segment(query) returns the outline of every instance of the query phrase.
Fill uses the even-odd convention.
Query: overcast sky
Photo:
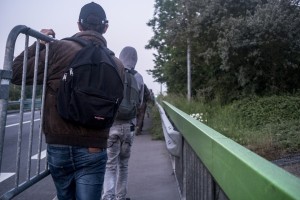
[[[144,48],[153,35],[152,29],[145,24],[153,18],[154,6],[154,0],[93,0],[102,6],[106,12],[107,17],[109,21],[109,29],[104,35],[108,43],[108,47],[118,56],[123,47],[128,46],[132,46],[136,48],[138,53],[138,60],[136,68],[144,77],[144,81],[149,88],[153,89],[154,93],[158,94],[161,90],[161,85],[153,81],[152,76],[148,75],[146,69],[153,69],[153,50],[147,50]],[[39,31],[43,28],[52,28],[56,33],[56,38],[61,39],[72,35],[78,31],[77,23],[80,10],[83,5],[92,1],[90,0],[54,0],[50,1],[40,0],[0,0],[0,7],[0,68],[3,67],[4,54],[7,37],[12,28],[18,25],[25,25],[35,30]],[[19,54],[24,45],[23,40],[19,45],[19,40],[16,45],[15,55]],[[166,91],[165,90],[163,86],[162,91]]]

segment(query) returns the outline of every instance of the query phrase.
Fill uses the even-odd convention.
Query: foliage
[[[254,96],[242,99],[226,105],[222,105],[218,102],[214,101],[208,103],[201,100],[192,99],[188,104],[184,96],[172,95],[167,95],[164,99],[188,114],[199,113],[203,113],[206,120],[201,122],[206,124],[222,134],[230,138],[249,149],[266,158],[272,160],[291,153],[299,152],[300,146],[300,95],[275,95],[261,98],[261,97]]]
[[[21,87],[20,85],[16,85],[12,84],[10,85],[9,94],[9,101],[18,101],[21,97]],[[25,99],[31,99],[32,97],[32,87],[33,86],[29,85],[25,87]],[[37,85],[36,88],[36,98],[41,97],[42,93],[42,85]]]
[[[16,101],[20,99],[21,95],[21,86],[11,84],[9,90],[9,100],[12,101]]]
[[[157,106],[148,106],[149,111],[150,109],[151,115],[152,125],[150,131],[152,135],[152,139],[155,140],[163,140],[164,138],[162,127],[160,115],[159,111]]]
[[[294,94],[300,87],[300,81],[298,77],[300,73],[300,13],[299,0],[250,0],[246,1],[236,0],[156,0],[153,19],[149,21],[148,26],[152,27],[154,34],[146,48],[153,48],[157,50],[154,69],[148,71],[159,83],[166,83],[169,93],[186,93],[187,74],[186,65],[187,38],[191,40],[192,88],[193,97],[200,96],[206,101],[217,100],[223,103],[228,103],[249,96],[255,95]]]
[[[156,81],[170,85],[175,85],[174,92],[179,90],[184,89],[184,78],[181,78],[175,81],[169,74],[176,73],[175,77],[184,77],[184,73],[185,69],[184,65],[185,61],[185,45],[181,42],[181,38],[183,38],[184,30],[185,25],[183,19],[184,19],[180,10],[182,6],[178,1],[166,1],[156,0],[154,18],[148,22],[148,26],[152,27],[154,33],[154,37],[149,41],[149,44],[145,47],[149,49],[153,48],[157,49],[158,54],[153,56],[155,56],[155,65],[153,70],[148,70],[148,72],[153,74]],[[174,67],[177,69],[174,72]]]
[[[300,97],[296,96],[272,96],[268,97],[261,98],[255,97],[248,98],[235,102],[231,105],[233,110],[235,110],[236,117],[243,121],[243,126],[247,128],[252,128],[259,129],[263,127],[267,124],[282,124],[291,121],[299,119],[300,115]]]

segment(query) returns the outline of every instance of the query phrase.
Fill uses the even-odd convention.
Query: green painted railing
[[[204,164],[219,185],[228,197],[229,199],[236,200],[281,200],[300,199],[300,179],[245,148],[202,123],[194,119],[187,114],[178,109],[167,102],[163,102],[162,105],[165,111],[171,120]]]

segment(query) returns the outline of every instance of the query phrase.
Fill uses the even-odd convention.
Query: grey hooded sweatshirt
[[[136,49],[132,47],[128,46],[127,46],[123,48],[119,56],[119,58],[123,64],[125,68],[130,69],[135,69],[135,68],[137,61],[138,58]],[[136,79],[137,80],[140,97],[140,106],[141,106],[143,102],[144,90],[144,83],[142,75],[138,72],[134,75]]]

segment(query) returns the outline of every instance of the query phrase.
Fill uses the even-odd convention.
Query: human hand
[[[55,31],[54,33],[53,29],[42,29],[40,32],[44,34],[44,35],[51,36],[54,38],[55,38]],[[40,40],[40,43],[44,44],[47,42]]]

